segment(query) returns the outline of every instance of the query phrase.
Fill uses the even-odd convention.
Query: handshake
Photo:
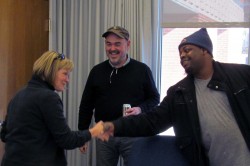
[[[103,141],[108,141],[110,136],[113,136],[114,134],[114,126],[112,122],[106,122],[100,121],[91,128],[89,130],[91,134],[92,139],[93,138],[97,138]],[[79,148],[79,149],[81,153],[85,153],[86,152],[88,147],[88,143],[86,142],[83,146]]]
[[[114,134],[114,126],[112,122],[107,122],[99,121],[93,128],[89,129],[89,130],[91,134],[92,138],[97,138],[103,141],[108,141],[110,136],[113,136]]]
[[[112,122],[107,122],[99,121],[93,128],[89,129],[90,132],[92,136],[92,138],[97,138],[103,141],[108,141],[110,136],[113,136],[114,134],[114,126]],[[133,107],[128,109],[127,108],[125,115],[125,116],[136,115],[140,114],[141,112],[141,108],[139,107]]]

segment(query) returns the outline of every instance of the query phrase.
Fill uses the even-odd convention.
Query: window
[[[214,46],[213,54],[214,60],[222,62],[249,64],[249,47],[250,7],[250,1],[246,0],[234,0],[230,1],[226,0],[219,1],[213,0],[209,1],[201,0],[163,0],[162,11],[162,52],[161,85],[161,101],[166,95],[167,89],[186,76],[185,72],[181,65],[180,66],[179,57],[178,46],[183,38],[193,33],[202,27],[206,27]],[[175,135],[172,128],[160,134],[167,135]]]

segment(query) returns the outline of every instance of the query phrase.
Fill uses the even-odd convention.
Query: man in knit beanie
[[[213,45],[211,40],[207,32],[206,28],[201,28],[201,29],[186,37],[180,43],[178,48],[180,53],[181,63],[187,74],[193,74],[202,72],[201,74],[205,74],[202,77],[205,79],[211,77],[212,69],[213,51]],[[202,69],[205,70],[209,73],[204,73],[199,70],[202,68],[206,66],[208,65],[210,66],[207,68]],[[202,53],[203,56],[198,56],[196,55],[199,54]],[[202,57],[204,59],[203,60],[199,59]],[[198,63],[197,59],[198,60],[200,61]],[[200,51],[200,52],[196,52],[196,51]],[[191,55],[193,56],[188,56]]]
[[[211,40],[205,28],[201,28],[200,30],[184,38],[179,45],[180,62],[187,74],[186,77],[168,89],[166,96],[159,106],[155,107],[152,112],[128,118],[124,118],[110,122],[104,122],[105,133],[101,139],[107,140],[110,135],[117,136],[149,136],[157,134],[173,126],[176,137],[176,144],[191,166],[250,166],[250,70],[250,66],[241,64],[233,64],[221,63],[212,59],[213,49]]]

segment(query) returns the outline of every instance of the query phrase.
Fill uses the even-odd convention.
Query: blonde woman
[[[5,153],[2,162],[2,166],[63,166],[67,165],[64,149],[72,149],[83,146],[88,141],[92,138],[98,136],[103,130],[102,122],[97,123],[94,127],[88,130],[80,131],[72,131],[67,124],[63,112],[63,104],[60,97],[55,91],[62,92],[67,84],[69,83],[69,74],[73,68],[73,62],[64,56],[64,54],[60,54],[54,51],[47,51],[34,63],[33,70],[33,75],[27,86],[20,90],[9,103],[6,118],[1,133],[1,139],[6,143],[5,148]]]

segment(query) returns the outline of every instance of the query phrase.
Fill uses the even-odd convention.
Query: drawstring
[[[114,67],[110,75],[110,85],[111,83],[111,78],[113,73],[115,69]]]
[[[111,78],[114,72],[115,69],[116,71],[116,75],[118,72],[118,68],[115,68],[114,64],[113,66],[110,60],[109,61],[110,66],[114,69],[111,71],[110,78],[110,85],[111,83]],[[126,61],[120,68],[125,66],[130,62],[130,58],[127,53],[126,57],[127,55],[127,60]]]
[[[114,71],[116,70],[116,75],[118,73],[118,69],[114,68],[113,69],[110,75],[110,85],[111,83],[111,78],[112,76]]]

